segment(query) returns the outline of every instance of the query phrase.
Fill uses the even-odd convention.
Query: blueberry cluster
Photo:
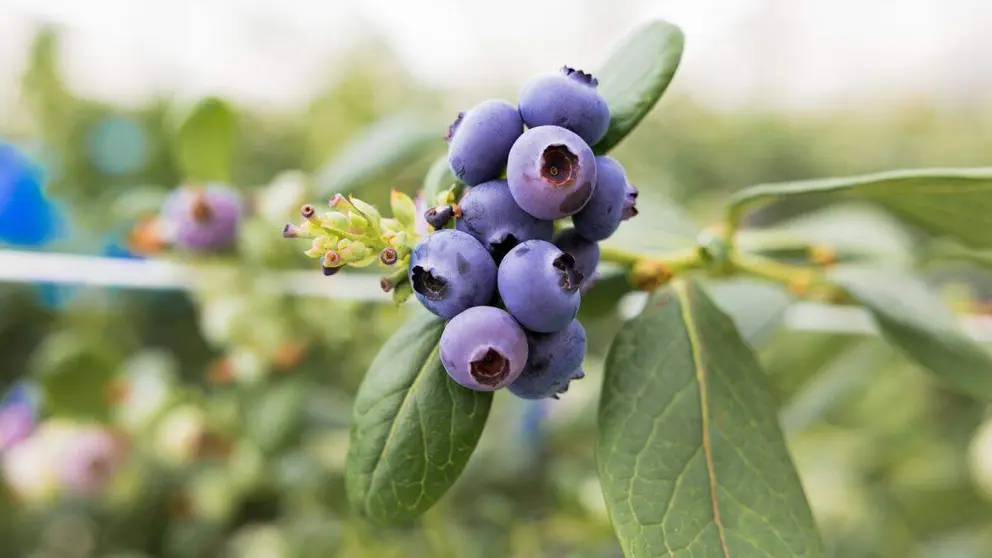
[[[635,215],[636,188],[628,184],[623,167],[611,157],[595,156],[591,147],[605,135],[611,115],[592,75],[565,66],[560,73],[538,77],[522,87],[518,108],[502,100],[488,100],[459,115],[448,131],[448,159],[452,172],[467,188],[458,202],[427,209],[425,218],[434,231],[417,243],[410,255],[407,275],[416,297],[429,311],[448,320],[440,342],[440,359],[453,380],[470,389],[490,391],[505,387],[521,398],[532,399],[555,397],[567,390],[570,381],[581,377],[586,341],[585,331],[576,318],[582,294],[591,283],[601,254],[597,242],[612,236],[622,221]],[[556,222],[570,217],[572,226],[555,234]]]

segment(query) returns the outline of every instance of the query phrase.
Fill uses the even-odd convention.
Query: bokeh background
[[[40,272],[35,281],[0,281],[0,419],[0,557],[120,557],[619,557],[596,479],[591,447],[602,360],[623,315],[613,311],[585,317],[591,337],[586,378],[559,401],[529,403],[498,396],[481,446],[458,485],[421,520],[398,530],[373,529],[351,516],[344,495],[342,478],[352,397],[374,352],[410,310],[360,296],[358,282],[324,277],[277,232],[299,204],[345,180],[365,199],[383,204],[391,187],[414,194],[432,161],[444,152],[443,131],[455,112],[491,96],[513,100],[524,79],[566,65],[594,69],[627,31],[656,16],[679,24],[688,36],[682,66],[664,100],[615,153],[646,197],[671,200],[702,224],[717,218],[727,194],[754,183],[917,167],[990,165],[992,149],[992,4],[983,0],[747,0],[593,1],[313,0],[247,1],[6,0],[0,11],[0,256],[12,250],[112,258],[143,265],[151,284],[160,272],[129,234],[183,178],[173,151],[176,121],[190,104],[208,95],[223,98],[236,110],[238,133],[230,184],[258,200],[234,253],[186,263],[208,268],[190,291],[55,283],[59,270]],[[992,557],[992,444],[985,405],[947,392],[871,335],[779,329],[757,346],[782,409],[783,426],[832,557]],[[914,234],[866,208],[835,207],[812,220],[824,236],[879,247],[896,266],[916,261]],[[927,271],[960,312],[982,313],[991,290],[982,271],[942,266]],[[380,131],[422,138],[389,172],[354,175],[355,145],[389,148]],[[309,271],[325,296],[287,295],[266,271],[276,269]],[[777,205],[751,219],[756,226],[784,222],[807,208]]]

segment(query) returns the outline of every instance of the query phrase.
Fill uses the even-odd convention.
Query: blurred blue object
[[[113,115],[105,118],[89,129],[86,140],[87,150],[91,163],[103,173],[111,175],[123,175],[139,171],[144,165],[147,159],[147,145],[146,134],[140,125],[130,118],[122,115]]]
[[[538,400],[526,400],[524,404],[525,407],[522,416],[520,424],[522,438],[529,444],[540,444],[542,440],[543,434],[542,426],[546,419],[548,412],[549,401],[546,399]]]
[[[58,237],[61,231],[58,209],[47,199],[43,190],[43,176],[41,168],[34,164],[20,151],[12,145],[0,143],[0,243],[21,247],[34,248],[43,246]]]
[[[37,398],[31,386],[25,383],[21,383],[14,386],[4,397],[0,404],[0,454],[14,446],[29,436],[33,432],[36,420]]]

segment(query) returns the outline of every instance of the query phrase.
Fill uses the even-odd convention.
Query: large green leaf
[[[448,377],[439,359],[438,344],[444,325],[442,320],[424,312],[408,322],[385,343],[374,360],[356,396],[346,472],[346,485],[350,503],[362,515],[378,523],[387,524],[400,523],[415,517],[426,510],[448,490],[459,476],[476,446],[486,421],[492,400],[492,393],[472,391],[460,386]]]
[[[753,348],[761,347],[779,328],[793,299],[786,290],[779,285],[758,279],[746,278],[735,278],[726,280],[713,282],[707,285],[707,289],[715,304],[729,316],[736,326],[743,340]]]
[[[899,348],[909,358],[941,378],[946,385],[961,392],[985,400],[992,400],[992,353],[968,337],[961,329],[954,315],[922,281],[914,277],[893,271],[855,267],[839,267],[831,272],[830,279],[845,288],[851,296],[863,305],[873,314],[884,337]]]
[[[718,309],[697,281],[680,279],[653,296],[643,314],[622,327],[607,358],[600,412],[597,466],[609,513],[626,557],[682,556],[733,556],[824,557],[824,551],[800,483],[777,422],[775,405],[765,385],[766,380],[755,358],[728,317]]]
[[[234,112],[224,101],[211,97],[202,100],[196,104],[180,125],[176,138],[176,154],[180,168],[185,179],[197,181],[225,181],[230,179],[230,175],[237,131],[237,124]]]
[[[876,207],[861,203],[839,204],[777,224],[773,228],[740,231],[737,242],[743,250],[773,257],[806,259],[810,257],[809,246],[823,246],[833,249],[837,262],[883,261],[897,265],[907,266],[913,263],[914,241],[903,223],[891,215]]]
[[[634,32],[618,46],[595,75],[599,82],[598,89],[606,100],[611,114],[611,120],[606,136],[593,147],[597,154],[607,153],[634,129],[660,98],[673,78],[681,60],[684,44],[684,36],[680,28],[670,23],[659,20],[647,24]]]
[[[432,145],[440,145],[443,134],[431,121],[413,113],[400,113],[378,121],[352,140],[331,160],[319,169],[315,181],[316,193],[323,196],[353,192],[369,183],[392,175],[418,159]]]
[[[948,236],[974,247],[992,247],[992,177],[992,167],[964,169],[936,169],[904,170],[857,176],[760,185],[748,188],[737,194],[731,203],[729,221],[737,223],[745,210],[786,197],[820,194],[831,194],[855,197],[879,204],[903,219],[935,234]]]

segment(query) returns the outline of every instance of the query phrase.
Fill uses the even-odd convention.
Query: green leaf
[[[401,113],[381,119],[352,140],[330,161],[317,171],[315,190],[318,195],[328,196],[338,193],[352,193],[371,182],[393,175],[423,155],[426,150],[440,141],[443,134],[428,120],[414,113]]]
[[[661,255],[677,250],[691,247],[695,245],[700,228],[688,215],[685,209],[664,195],[651,188],[641,188],[637,203],[640,215],[622,223],[618,230],[608,239],[602,242],[604,246],[614,246],[627,250],[634,250]]]
[[[890,270],[849,267],[838,267],[830,273],[829,278],[841,286],[872,313],[884,337],[898,348],[910,359],[938,376],[948,387],[983,400],[992,400],[992,352],[971,339],[962,331],[955,316],[927,286],[923,281],[912,276]]]
[[[901,218],[937,235],[945,235],[975,248],[992,247],[992,234],[987,233],[992,227],[992,167],[964,169],[934,169],[904,170],[857,176],[760,185],[747,188],[735,196],[729,208],[729,221],[733,224],[738,223],[744,211],[783,198],[808,195],[827,194],[852,197],[877,203]]]
[[[595,75],[599,82],[598,89],[607,102],[612,117],[606,136],[593,147],[597,154],[607,153],[634,129],[660,98],[672,80],[681,60],[684,44],[684,35],[680,28],[673,24],[660,20],[651,22],[635,31],[617,47]]]
[[[760,347],[775,333],[781,324],[793,298],[781,286],[763,280],[747,278],[740,278],[713,282],[707,285],[707,289],[715,304],[731,318],[746,343],[755,348]]]
[[[176,138],[176,154],[180,169],[185,179],[197,181],[229,181],[237,132],[237,124],[234,112],[225,102],[217,98],[209,97],[196,104],[180,126]]]
[[[622,328],[608,354],[600,410],[596,463],[608,510],[625,555],[631,558],[671,555],[732,557],[736,556],[821,557],[825,553],[777,421],[775,405],[765,385],[766,379],[754,356],[730,321],[696,281],[679,279],[652,297],[643,313]]]
[[[914,241],[904,225],[892,216],[878,208],[867,204],[857,203],[836,205],[777,224],[773,228],[740,231],[737,243],[743,250],[772,257],[797,258],[805,260],[810,257],[809,247],[814,246],[830,247],[835,253],[837,262],[885,261],[897,265],[907,266],[913,263]]]
[[[401,523],[417,516],[432,506],[456,481],[474,450],[485,425],[492,400],[492,393],[468,390],[449,378],[440,362],[438,344],[444,325],[443,320],[423,312],[408,322],[384,344],[372,364],[356,396],[350,444],[346,467],[346,487],[351,504],[362,515],[380,524]]]
[[[451,171],[446,153],[436,159],[425,176],[422,186],[422,192],[426,207],[432,207],[436,199],[441,192],[449,189],[449,188],[458,181]]]

